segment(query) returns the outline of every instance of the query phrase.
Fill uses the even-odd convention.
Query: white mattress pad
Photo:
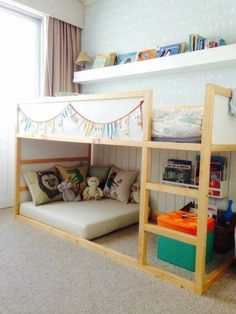
[[[124,204],[115,200],[109,199],[105,199],[98,201],[93,200],[77,202],[64,202],[62,201],[45,204],[40,206],[36,206],[31,202],[25,202],[20,205],[20,214],[27,217],[75,235],[87,239],[92,239],[98,237],[116,230],[138,222],[139,218],[139,204],[127,203],[129,204]]]

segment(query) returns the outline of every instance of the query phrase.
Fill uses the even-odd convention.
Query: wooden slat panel
[[[117,99],[140,98],[144,98],[146,93],[149,91],[147,90],[136,91],[120,92],[107,93],[91,94],[81,94],[77,96],[70,96],[50,97],[45,97],[40,99],[36,99],[33,101],[27,101],[23,103],[25,104],[32,104],[39,103],[37,104],[44,103],[61,103],[68,102],[70,103],[82,101],[101,100]]]
[[[39,228],[62,238],[73,242],[93,251],[98,252],[96,253],[102,254],[115,260],[137,268],[148,273],[161,278],[169,281],[183,288],[193,291],[194,289],[194,285],[193,281],[184,278],[176,275],[155,267],[146,264],[144,265],[140,264],[136,259],[113,250],[91,241],[78,237],[72,235],[66,232],[50,226],[31,219],[17,214],[16,218],[23,221],[30,223]]]
[[[146,147],[164,149],[183,150],[196,151],[200,151],[201,144],[186,143],[180,143],[158,142],[153,141],[131,140],[120,140],[112,139],[114,140],[107,139],[97,138],[99,139],[93,138],[81,138],[70,136],[65,136],[63,137],[52,135],[49,136],[45,135],[40,136],[23,134],[18,132],[17,137],[20,138],[30,139],[43,140],[61,142],[68,142],[90,144],[98,144],[118,146]],[[236,150],[236,146],[231,144],[231,148],[223,147],[229,145],[212,145],[212,147],[219,146],[223,150]]]
[[[162,184],[156,183],[147,182],[146,184],[146,188],[149,190],[154,190],[167,193],[179,195],[191,197],[196,198],[198,197],[198,190],[196,189],[186,188],[174,186],[166,184]]]
[[[194,282],[185,278],[179,276],[171,273],[162,269],[148,265],[142,265],[146,268],[143,269],[146,270],[149,272],[154,274],[162,279],[167,280],[171,282],[176,284],[182,288],[189,289],[187,290],[194,291]]]
[[[201,144],[187,143],[180,143],[162,142],[148,141],[143,143],[143,145],[152,148],[166,149],[177,150],[183,150],[196,151],[200,151],[201,147]]]
[[[15,162],[16,175],[15,180],[15,195],[14,206],[14,210],[15,216],[19,214],[20,200],[20,168],[21,150],[21,140],[18,138],[16,138],[16,145]]]
[[[207,228],[208,206],[209,175],[210,173],[211,147],[212,133],[215,96],[214,86],[207,83],[205,93],[205,99],[204,114],[202,132],[201,157],[200,161],[199,182],[198,214],[197,227],[197,242],[196,249],[195,272],[195,292],[202,295],[204,284],[205,272],[206,248]]]
[[[101,144],[106,145],[123,146],[142,147],[144,142],[141,140],[117,140],[94,138],[89,138],[85,137],[81,138],[72,136],[66,136],[60,137],[62,136],[48,135],[38,136],[34,135],[30,135],[19,133],[17,135],[18,138],[32,139],[49,141],[64,142],[78,143],[91,144]]]
[[[57,158],[41,159],[37,159],[21,160],[20,163],[22,165],[34,164],[49,163],[65,162],[82,161],[90,161],[90,156],[88,155],[89,156],[77,157],[71,157]]]
[[[212,85],[214,89],[214,93],[216,93],[216,94],[228,97],[231,97],[232,95],[232,90],[228,88],[220,87],[222,86],[214,85],[212,83]]]
[[[196,236],[194,236],[181,232],[170,229],[156,225],[152,224],[145,224],[144,228],[146,232],[152,233],[153,234],[165,236],[169,238],[173,239],[186,243],[194,245],[196,245]]]
[[[151,149],[147,148],[142,148],[141,174],[141,181],[140,202],[139,224],[139,236],[138,259],[139,263],[143,265],[146,264],[147,256],[147,236],[144,229],[144,225],[148,223],[148,212],[149,196],[150,192],[149,191],[145,189],[145,184],[149,179],[150,181],[151,159]]]
[[[20,188],[20,192],[25,192],[29,191],[29,190],[28,186],[21,186]]]
[[[215,282],[226,272],[235,260],[235,257],[233,256],[229,258],[213,271],[209,274],[205,276],[204,285],[204,286],[203,290],[205,291]]]
[[[211,151],[214,152],[232,151],[236,151],[236,145],[211,145]]]
[[[142,117],[143,123],[143,141],[149,141],[151,140],[152,126],[152,108],[153,102],[153,90],[152,92],[151,90],[146,92],[144,100],[144,104]]]

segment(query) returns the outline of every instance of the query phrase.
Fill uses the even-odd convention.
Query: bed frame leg
[[[16,141],[15,160],[15,193],[14,210],[14,214],[15,216],[19,215],[20,199],[20,185],[21,167],[21,139],[16,136]]]

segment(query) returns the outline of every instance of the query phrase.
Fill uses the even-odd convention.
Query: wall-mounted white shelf
[[[224,180],[226,181],[221,181],[219,189],[209,187],[209,196],[210,198],[223,199],[227,197],[228,193],[228,187],[229,183],[228,180]],[[176,182],[166,180],[162,180],[161,183],[170,185],[186,187],[192,189],[198,189],[199,187],[198,185],[192,184],[188,184]]]
[[[226,67],[236,65],[236,44],[235,44],[208,49],[191,52],[165,57],[142,61],[121,65],[100,68],[74,72],[74,78],[73,82],[83,84],[103,82],[115,79],[139,77],[154,75],[160,75],[193,71],[213,68]]]

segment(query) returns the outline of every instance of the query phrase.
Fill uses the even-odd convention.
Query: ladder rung
[[[151,224],[145,224],[144,226],[144,230],[147,232],[155,234],[164,236],[183,242],[190,244],[195,245],[197,240],[196,236],[191,235],[181,232],[163,227],[157,225]]]
[[[185,187],[174,186],[172,185],[156,183],[148,182],[146,184],[146,189],[150,190],[154,190],[156,191],[179,195],[186,196],[194,198],[197,198],[198,196],[198,189],[194,189]]]
[[[176,150],[200,151],[201,149],[201,144],[191,143],[182,143],[166,142],[162,142],[149,141],[145,142],[145,143],[148,148],[166,149],[171,150],[171,149]]]

